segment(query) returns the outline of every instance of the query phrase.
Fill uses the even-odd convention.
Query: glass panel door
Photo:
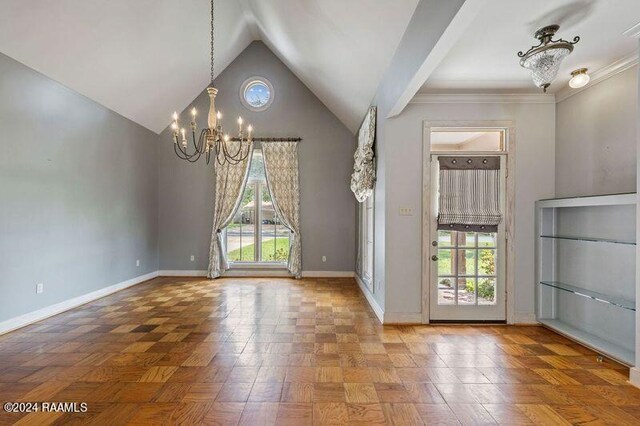
[[[493,233],[479,232],[462,232],[437,229],[437,219],[439,187],[439,168],[436,154],[431,161],[431,236],[429,259],[430,263],[431,277],[429,312],[430,320],[493,321],[501,321],[506,319],[505,299],[505,261],[506,243],[504,227],[504,220],[498,227],[498,232]],[[503,212],[505,204],[504,196],[506,188],[505,157],[501,155],[501,196],[500,205]]]
[[[227,256],[230,262],[239,263],[286,263],[288,259],[290,246],[290,231],[282,223],[275,210],[267,184],[262,155],[257,149],[253,154],[248,180],[244,190],[240,206],[233,219],[232,223],[225,228]]]
[[[492,305],[496,303],[495,293],[496,277],[497,233],[460,232],[438,230],[438,268],[438,305]]]
[[[255,186],[248,184],[244,190],[240,206],[234,217],[232,223],[226,227],[226,245],[228,260],[234,262],[240,262],[255,261],[256,256],[255,249],[256,224],[255,221],[255,205],[254,201],[255,195]]]
[[[261,262],[287,262],[289,254],[289,230],[281,222],[275,212],[267,184],[260,182],[261,204]]]

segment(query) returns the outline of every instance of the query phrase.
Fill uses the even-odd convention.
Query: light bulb
[[[576,70],[571,73],[572,77],[568,84],[572,88],[580,88],[584,86],[590,82],[590,77],[587,73],[587,68],[583,68]]]
[[[174,121],[171,125],[172,130],[174,130],[174,131],[178,129],[178,126]]]
[[[225,143],[226,142],[230,141],[229,140],[229,137],[226,133],[224,136]]]
[[[251,133],[253,129],[251,124],[249,125],[248,125],[247,129],[249,133]]]
[[[197,113],[197,111],[195,107],[193,107],[191,111],[191,114],[195,117]]]
[[[176,121],[177,121],[178,117],[178,113],[176,112],[174,112],[172,116],[173,120]]]
[[[243,122],[242,117],[239,117],[238,120],[238,124],[241,125],[242,125]]]
[[[216,116],[219,121],[222,117],[222,115],[220,111],[218,111],[216,115]]]

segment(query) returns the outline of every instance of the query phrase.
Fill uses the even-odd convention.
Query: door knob
[[[436,261],[438,260],[438,256],[434,255],[432,255],[431,258],[432,261]]]

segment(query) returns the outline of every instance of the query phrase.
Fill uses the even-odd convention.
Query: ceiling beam
[[[422,0],[416,11],[401,43],[399,50],[406,44],[418,42],[423,42],[423,57],[408,80],[388,114],[388,118],[400,114],[455,44],[463,35],[468,27],[485,5],[486,0],[466,0],[459,8],[444,30],[434,36],[434,30],[438,31],[434,21],[438,20],[437,15],[434,11],[441,7],[442,3]],[[394,60],[401,59],[394,56]]]

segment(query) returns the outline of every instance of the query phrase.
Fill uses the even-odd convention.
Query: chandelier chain
[[[213,41],[215,36],[213,32],[213,17],[214,13],[213,0],[211,0],[211,84],[213,87],[213,75],[214,77],[213,70],[214,61],[213,58]]]

